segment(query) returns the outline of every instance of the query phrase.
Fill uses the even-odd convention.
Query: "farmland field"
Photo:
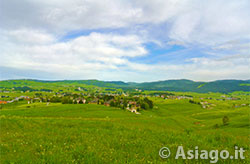
[[[205,160],[199,159],[186,160],[182,159],[175,160],[175,153],[178,146],[182,145],[185,150],[191,149],[194,150],[196,145],[201,150],[227,150],[233,154],[235,146],[242,147],[246,151],[244,160],[218,159],[217,163],[249,163],[250,134],[249,130],[250,124],[250,111],[249,106],[237,108],[232,108],[231,105],[236,102],[214,101],[215,107],[211,109],[203,109],[200,105],[189,103],[189,100],[167,100],[155,97],[151,97],[154,104],[154,109],[140,111],[141,114],[137,114],[115,107],[107,107],[102,105],[90,104],[68,104],[54,103],[48,104],[39,102],[31,104],[23,103],[19,103],[2,108],[0,112],[1,124],[1,136],[0,141],[1,155],[1,159],[0,163],[210,163],[212,159]],[[168,159],[164,159],[159,156],[159,152],[160,148],[166,146],[170,149],[172,154]],[[222,120],[223,116],[229,117],[229,124],[224,126]]]

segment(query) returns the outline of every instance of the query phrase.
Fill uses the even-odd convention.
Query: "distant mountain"
[[[142,83],[138,85],[139,88],[151,90],[157,90],[176,91],[187,91],[204,93],[209,92],[221,92],[226,93],[236,91],[250,91],[250,81],[248,80],[221,80],[210,82],[196,82],[189,80],[165,80],[167,81],[163,81],[148,83]]]
[[[227,93],[235,91],[250,91],[250,80],[219,80],[211,82],[197,82],[190,80],[183,79],[179,80],[170,80],[151,82],[138,83],[130,82],[127,83],[122,81],[110,81],[88,80],[66,80],[54,81],[32,80],[12,80],[0,81],[0,87],[5,86],[7,86],[7,84],[13,84],[8,86],[17,87],[18,87],[17,84],[28,85],[26,86],[33,85],[39,85],[39,83],[56,84],[82,84],[101,87],[116,88],[121,88],[126,90],[129,89],[134,89],[136,88],[144,90],[170,91],[191,92],[207,93],[208,92],[216,92]]]
[[[147,82],[138,84],[135,86],[141,88],[139,89],[156,90],[173,91],[193,91],[200,85],[204,83],[200,82],[196,82],[189,80],[184,79],[180,80],[170,80],[154,82]]]

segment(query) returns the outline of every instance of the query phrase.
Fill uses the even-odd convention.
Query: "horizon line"
[[[249,81],[250,79],[222,79],[207,81],[202,81],[187,79],[168,79],[164,80],[148,81],[138,82],[130,81],[114,80],[107,80],[91,79],[59,79],[55,80],[49,79],[51,80],[42,79],[22,78],[18,79],[10,79],[0,80],[0,82],[5,81],[23,80],[25,80],[42,81],[56,82],[63,81],[88,81],[93,80],[105,82],[116,82],[133,83],[147,83],[156,82],[171,81],[186,80],[196,82],[202,82],[207,83],[207,82],[224,81],[230,80],[241,81]]]

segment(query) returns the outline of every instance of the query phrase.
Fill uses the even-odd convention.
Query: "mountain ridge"
[[[185,79],[175,79],[158,81],[150,82],[143,82],[139,83],[135,82],[111,81],[103,81],[94,79],[88,80],[56,80],[54,81],[48,80],[26,79],[21,79],[17,80],[4,80],[0,81],[0,88],[2,83],[12,83],[20,81],[29,82],[53,83],[78,84],[83,84],[96,86],[100,87],[119,88],[126,90],[127,89],[135,89],[148,90],[165,91],[169,91],[192,92],[198,92],[202,93],[213,92],[219,92],[226,93],[236,91],[250,91],[250,80],[237,80],[231,79],[221,80],[217,80],[208,82],[196,81]]]

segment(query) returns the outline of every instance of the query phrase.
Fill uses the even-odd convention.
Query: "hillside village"
[[[141,114],[138,112],[141,110],[145,110],[152,109],[153,107],[153,102],[146,97],[148,96],[140,96],[136,95],[132,96],[129,96],[123,93],[124,94],[113,93],[109,94],[105,93],[92,94],[88,93],[72,93],[48,92],[51,94],[49,95],[45,93],[49,93],[45,91],[40,92],[34,91],[28,91],[24,92],[21,92],[22,94],[34,92],[34,96],[28,96],[24,95],[17,97],[12,98],[9,96],[3,96],[2,94],[1,98],[6,100],[0,100],[0,104],[9,104],[21,101],[25,101],[27,104],[31,104],[36,102],[40,102],[40,103],[44,102],[48,105],[51,103],[73,104],[95,104],[121,108],[121,109],[125,109],[137,114]],[[7,92],[5,91],[1,91],[3,94]],[[12,92],[8,91],[7,94]],[[17,93],[15,91],[11,91],[13,92]]]
[[[133,92],[115,92],[117,91],[109,92],[104,92],[100,91],[96,92],[89,92],[88,90],[81,87],[78,87],[71,92],[65,92],[62,90],[58,91],[54,91],[50,89],[39,89],[41,90],[33,89],[29,89],[29,87],[19,87],[18,89],[14,88],[10,89],[1,89],[0,92],[1,93],[0,105],[14,103],[20,101],[25,101],[28,105],[36,102],[45,103],[48,105],[51,103],[74,104],[95,104],[113,107],[117,107],[138,114],[140,110],[145,110],[152,109],[154,105],[152,100],[149,98],[160,98],[166,101],[171,100],[180,100],[187,99],[191,103],[199,105],[204,109],[213,109],[216,105],[208,101],[211,100],[224,101],[237,100],[241,99],[234,97],[229,97],[223,94],[220,98],[203,97],[199,97],[199,99],[194,101],[193,96],[189,95],[176,95],[172,93],[168,92],[157,92],[143,93],[142,90],[134,89]],[[249,105],[250,104],[234,104],[233,108]],[[19,94],[23,95],[16,97],[12,96],[8,96],[8,93]]]

